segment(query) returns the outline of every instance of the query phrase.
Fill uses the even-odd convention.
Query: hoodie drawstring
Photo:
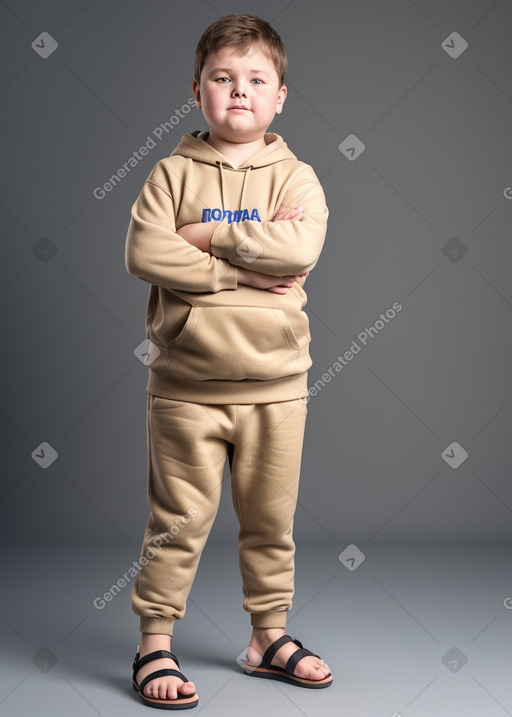
[[[252,168],[252,164],[248,167],[247,167],[244,173],[244,178],[242,186],[239,209],[241,210],[243,208],[243,204],[246,185],[246,182],[249,174]]]
[[[218,167],[219,165],[220,174],[221,194],[222,209],[224,213],[225,208],[224,195],[224,185],[223,176],[222,163],[221,161],[217,161]]]
[[[244,176],[241,193],[239,205],[239,210],[242,210],[243,206],[244,199],[247,179],[250,172],[253,167],[254,166],[250,165],[244,169]],[[220,173],[221,197],[222,204],[222,208],[223,212],[225,211],[224,190],[223,163],[222,161],[216,161],[219,167]]]

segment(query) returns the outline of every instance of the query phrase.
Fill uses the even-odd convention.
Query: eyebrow
[[[213,68],[210,73],[210,74],[214,74],[218,72],[224,72],[231,73],[231,71],[229,68],[217,67],[218,68]],[[264,75],[268,75],[267,71],[256,69],[250,69],[249,72],[252,73]]]

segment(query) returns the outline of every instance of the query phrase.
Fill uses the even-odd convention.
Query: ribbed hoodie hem
[[[254,380],[226,381],[222,380],[194,381],[177,378],[149,368],[147,391],[151,394],[166,398],[196,403],[213,404],[241,404],[272,403],[300,399],[307,396],[307,372],[271,380]]]

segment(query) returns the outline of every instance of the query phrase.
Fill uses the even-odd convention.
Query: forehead
[[[260,45],[252,44],[244,55],[237,47],[224,47],[214,52],[209,53],[205,61],[203,71],[211,71],[216,68],[231,69],[231,70],[240,69],[247,71],[262,71],[277,76],[277,72],[272,61],[266,55],[262,50]]]

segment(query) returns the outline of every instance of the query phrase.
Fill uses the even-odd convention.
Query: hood
[[[227,167],[234,169],[261,168],[285,160],[297,160],[296,156],[291,152],[280,135],[270,132],[263,135],[267,146],[244,162],[237,168],[223,155],[206,142],[209,132],[197,130],[191,133],[184,134],[178,145],[171,154],[184,156],[206,164],[215,165],[220,163]]]
[[[170,156],[179,155],[209,165],[219,167],[222,202],[224,210],[224,182],[223,167],[232,170],[245,172],[243,184],[239,202],[239,209],[243,206],[246,185],[251,169],[261,169],[280,162],[291,161],[297,161],[297,157],[293,154],[281,136],[272,132],[264,133],[266,147],[236,167],[222,154],[206,142],[210,132],[197,130],[191,133],[184,134],[179,143]]]

